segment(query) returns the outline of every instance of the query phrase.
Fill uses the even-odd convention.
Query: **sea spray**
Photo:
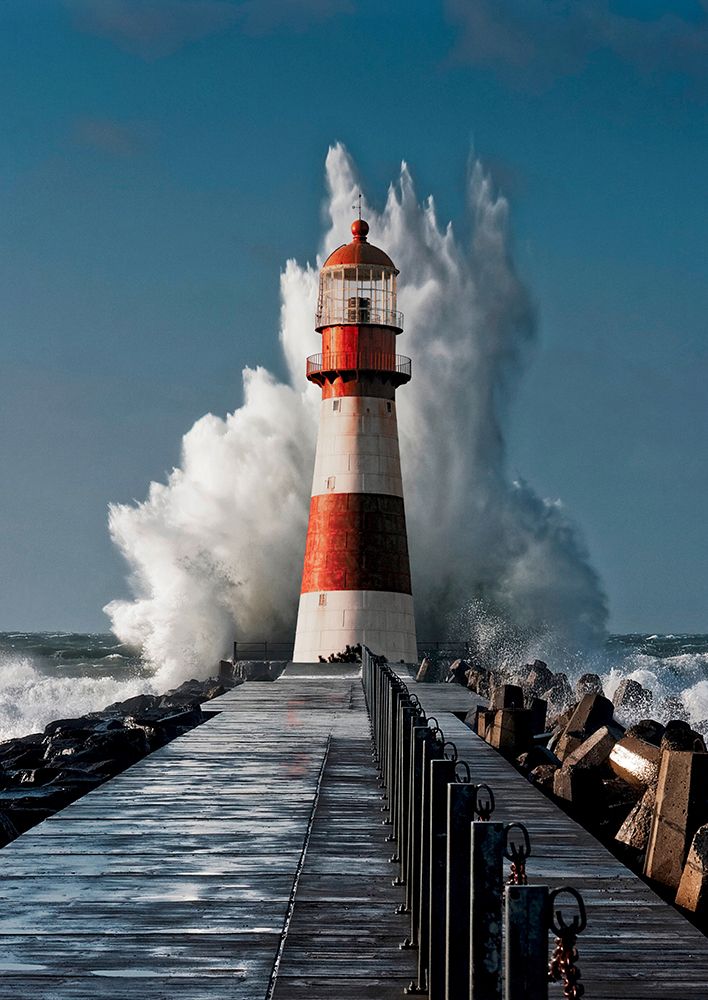
[[[478,162],[471,163],[468,186],[471,239],[463,244],[451,225],[440,226],[432,197],[420,204],[405,163],[381,213],[363,203],[373,242],[385,248],[400,269],[399,303],[407,317],[400,348],[413,357],[413,381],[399,394],[402,459],[419,634],[434,637],[443,631],[448,615],[476,598],[515,628],[532,629],[542,622],[545,635],[558,634],[569,648],[582,649],[604,637],[607,603],[581,540],[557,502],[543,501],[526,484],[509,482],[505,464],[505,434],[510,400],[537,336],[532,300],[514,268],[508,232],[508,206]],[[165,485],[153,483],[143,504],[111,506],[110,534],[130,566],[135,601],[113,601],[106,609],[116,635],[135,646],[159,671],[157,685],[212,671],[234,635],[249,638],[288,634],[293,630],[306,528],[316,429],[317,393],[303,381],[303,359],[320,348],[313,326],[318,268],[289,261],[281,277],[281,343],[289,370],[289,384],[280,384],[263,369],[244,371],[244,405],[223,420],[208,414],[184,436],[181,461]],[[352,162],[343,145],[331,147],[326,162],[328,228],[321,247],[323,255],[347,238],[358,182]]]
[[[42,668],[42,664],[29,655],[0,649],[0,741],[40,731],[50,722],[58,718],[68,718],[103,709],[110,703],[138,694],[153,691],[152,679],[138,674],[132,677],[98,675],[93,671],[79,675],[75,672],[68,676],[58,670],[50,672]]]

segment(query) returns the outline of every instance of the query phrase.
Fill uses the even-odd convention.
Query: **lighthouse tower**
[[[396,389],[411,379],[411,359],[396,355],[396,338],[402,331],[402,315],[396,309],[396,283],[398,272],[388,254],[367,242],[368,224],[359,217],[352,225],[353,240],[330,254],[321,271],[316,326],[322,337],[322,353],[307,359],[306,377],[322,388],[320,420],[294,655],[294,662],[313,662],[361,642],[393,661],[416,662],[417,651],[399,450],[395,398]]]

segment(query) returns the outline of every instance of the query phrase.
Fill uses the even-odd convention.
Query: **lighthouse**
[[[331,252],[320,273],[316,327],[322,338],[322,352],[307,359],[306,378],[321,387],[320,419],[293,661],[314,662],[362,642],[391,661],[417,662],[417,650],[396,414],[396,389],[411,379],[411,361],[396,353],[396,339],[402,333],[403,317],[397,310],[397,269],[387,254],[367,241],[369,226],[361,217],[352,222],[352,241]]]

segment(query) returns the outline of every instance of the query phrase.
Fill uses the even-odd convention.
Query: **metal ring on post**
[[[506,825],[504,837],[504,856],[510,861],[516,863],[525,861],[531,854],[531,849],[529,833],[525,825],[518,822],[513,822]],[[518,829],[522,835],[522,843],[518,845],[510,841],[509,836],[513,829]]]
[[[455,778],[459,780],[460,783],[471,784],[471,773],[469,765],[467,761],[459,759],[456,761],[455,774]],[[464,767],[466,772],[466,777],[462,779],[458,779],[457,770],[460,766]]]
[[[458,753],[457,748],[454,742],[449,740],[445,740],[442,747],[443,753],[443,757],[448,760],[453,761],[457,761],[458,757]],[[452,753],[447,753],[445,750],[446,747],[452,747]]]
[[[477,793],[477,797],[475,805],[475,812],[479,819],[483,821],[488,821],[493,813],[495,808],[495,802],[494,795],[491,788],[484,782],[476,786]],[[487,801],[480,801],[479,794],[483,788],[487,794]]]
[[[576,889],[570,886],[562,886],[552,891],[549,895],[549,921],[551,929],[559,938],[569,931],[576,935],[583,932],[587,925],[587,917],[585,905],[581,895]],[[568,894],[573,898],[578,908],[578,913],[574,915],[570,923],[566,922],[560,909],[554,910],[554,903],[561,894]]]

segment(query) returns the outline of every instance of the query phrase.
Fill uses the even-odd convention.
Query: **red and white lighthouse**
[[[313,662],[361,642],[393,661],[416,662],[417,650],[399,450],[395,396],[396,388],[411,380],[411,359],[396,355],[396,338],[402,331],[402,315],[397,311],[396,286],[398,271],[386,253],[367,242],[368,224],[359,217],[352,225],[353,241],[330,254],[321,271],[316,326],[322,337],[322,353],[307,359],[307,378],[322,388],[319,430],[294,655],[294,662]]]

